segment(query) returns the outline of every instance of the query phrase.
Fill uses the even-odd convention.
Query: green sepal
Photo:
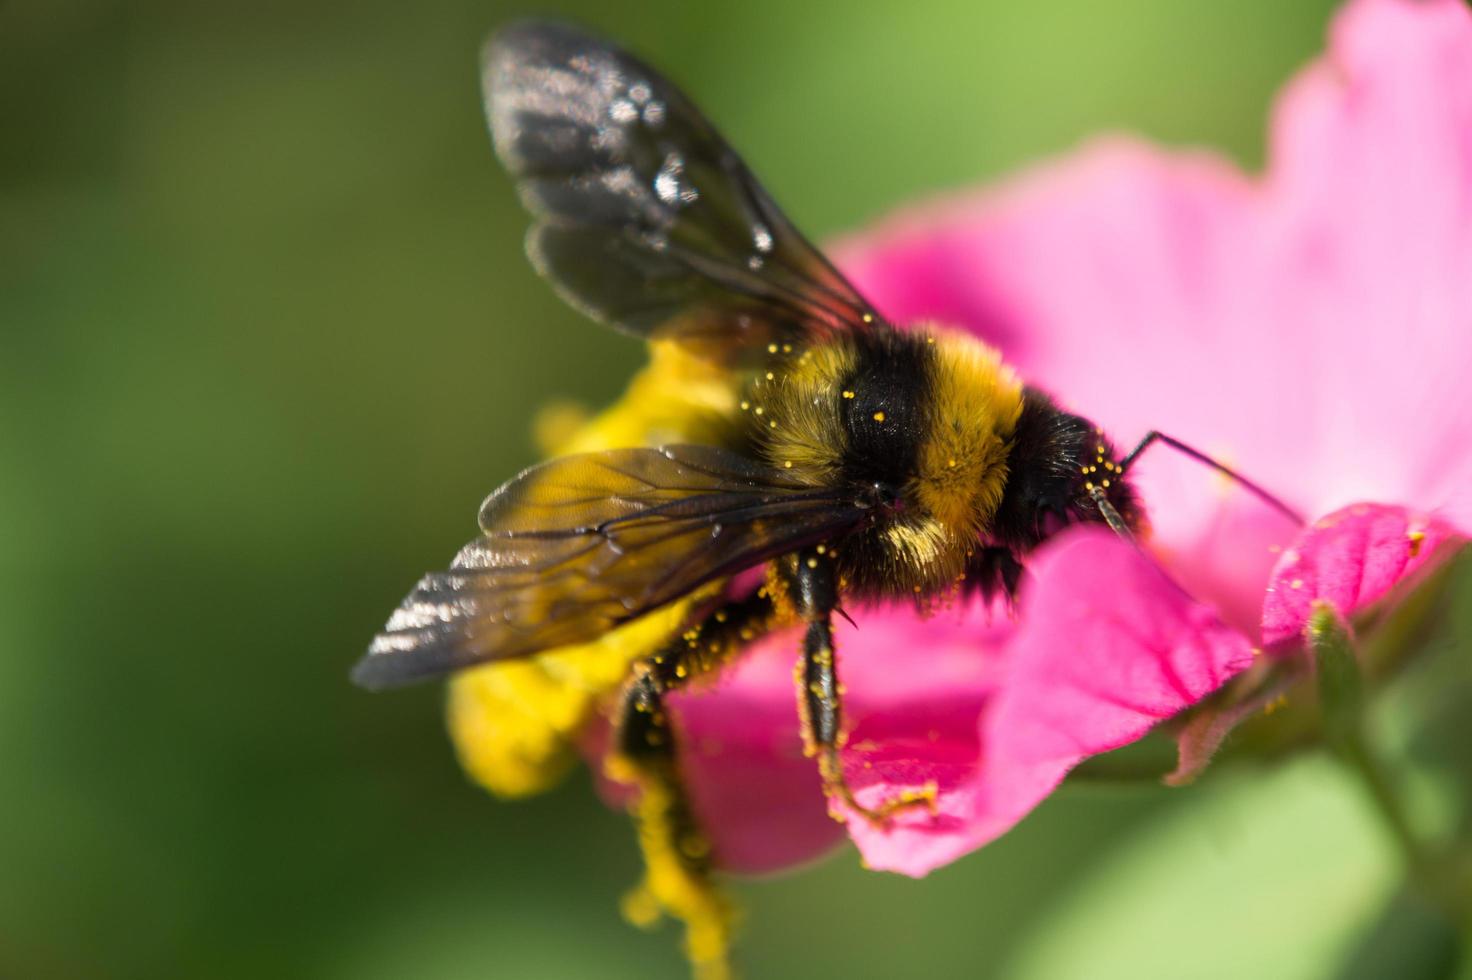
[[[1317,602],[1305,630],[1305,639],[1313,658],[1325,741],[1339,752],[1352,751],[1357,748],[1365,701],[1365,686],[1359,657],[1351,630],[1335,608],[1328,603]]]

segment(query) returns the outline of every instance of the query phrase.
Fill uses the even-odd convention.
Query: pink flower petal
[[[1289,550],[1284,553],[1273,572],[1263,608],[1263,642],[1272,645],[1299,640],[1316,601],[1327,601],[1346,617],[1384,597],[1397,583],[1421,569],[1444,542],[1457,536],[1446,522],[1394,506],[1357,504],[1339,511],[1315,523]]]
[[[1329,54],[1290,83],[1272,119],[1272,153],[1258,235],[1264,304],[1276,302],[1278,314],[1262,325],[1269,338],[1290,338],[1312,397],[1304,399],[1306,418],[1289,422],[1301,453],[1301,480],[1315,484],[1305,501],[1311,513],[1325,513],[1359,500],[1388,501],[1441,513],[1463,529],[1472,529],[1472,455],[1445,451],[1472,441],[1472,406],[1461,379],[1472,364],[1472,11],[1460,0],[1362,0],[1348,5],[1331,26]]]
[[[1105,530],[1083,529],[1068,533],[1042,551],[1033,564],[1034,578],[1023,598],[1018,632],[1007,649],[1005,676],[981,716],[974,759],[960,751],[970,743],[950,731],[958,724],[943,711],[932,714],[932,723],[948,737],[921,740],[911,715],[892,720],[870,748],[862,738],[853,742],[849,767],[860,801],[870,806],[933,781],[939,788],[938,817],[913,811],[899,815],[888,830],[850,819],[850,832],[869,866],[919,876],[1001,835],[1041,801],[1081,759],[1131,742],[1164,719],[1197,702],[1252,662],[1250,643],[1177,587],[1146,557]]]

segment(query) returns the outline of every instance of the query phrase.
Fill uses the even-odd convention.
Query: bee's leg
[[[799,706],[806,752],[817,757],[827,797],[838,796],[849,810],[875,823],[884,823],[897,811],[919,806],[934,807],[935,787],[901,795],[872,808],[857,801],[846,781],[841,762],[841,751],[845,738],[842,715],[842,688],[837,678],[831,620],[838,599],[836,575],[832,553],[822,546],[802,551],[780,569],[786,578],[789,596],[801,618],[807,623],[803,644],[803,656],[796,672]]]
[[[686,928],[685,949],[698,980],[726,980],[731,974],[728,957],[736,916],[734,906],[711,879],[711,847],[692,811],[678,771],[677,736],[666,710],[664,694],[720,667],[745,644],[768,630],[775,615],[774,606],[765,591],[751,598],[721,606],[636,667],[623,692],[614,745],[606,766],[611,777],[637,787],[638,799],[631,807],[646,868],[643,882],[625,897],[622,911],[635,925],[650,926],[664,913],[681,920]]]
[[[624,916],[635,925],[649,928],[665,913],[682,921],[685,927],[684,949],[698,980],[723,980],[730,975],[728,959],[736,911],[710,877],[709,845],[692,813],[678,774],[675,738],[654,670],[641,669],[626,688],[622,718],[617,734],[617,754],[610,759],[609,774],[638,788],[638,798],[631,809],[645,866],[644,880],[623,898]]]
[[[1025,569],[1011,549],[997,545],[988,545],[977,549],[968,561],[961,585],[963,594],[968,595],[979,593],[985,601],[990,602],[998,596],[1004,597],[1009,604],[1015,604],[1017,594]]]

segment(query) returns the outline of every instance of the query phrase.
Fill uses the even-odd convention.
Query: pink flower
[[[851,731],[845,766],[862,802],[871,803],[932,782],[940,792],[935,814],[907,811],[885,830],[851,819],[846,828],[870,865],[919,876],[999,836],[1035,806],[1081,758],[1122,745],[1211,692],[1250,661],[1254,648],[1292,646],[1316,597],[1350,612],[1374,601],[1429,560],[1440,542],[1472,529],[1472,158],[1472,14],[1460,0],[1355,0],[1333,23],[1328,54],[1291,82],[1273,114],[1268,172],[1254,179],[1207,153],[1166,153],[1129,140],[1107,140],[995,190],[951,196],[904,212],[839,247],[835,256],[863,291],[895,321],[937,320],[967,328],[999,347],[1033,384],[1055,393],[1126,445],[1156,426],[1236,466],[1318,520],[1305,531],[1167,448],[1152,450],[1135,472],[1155,529],[1149,545],[1165,571],[1101,530],[1071,531],[1037,553],[1015,623],[973,604],[926,620],[903,608],[851,610],[859,628],[840,626],[837,641]],[[820,853],[844,831],[827,818],[814,765],[799,752],[791,673],[794,637],[768,639],[713,690],[674,699],[693,798],[726,868],[768,871]]]

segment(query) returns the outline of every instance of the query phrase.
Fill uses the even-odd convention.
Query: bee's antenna
[[[1091,496],[1107,523],[1120,537],[1129,542],[1134,543],[1134,536],[1117,510],[1108,499],[1106,492],[1102,487],[1094,486],[1090,491]]]
[[[1263,488],[1234,470],[1190,446],[1158,431],[1152,430],[1141,441],[1117,466],[1117,472],[1122,475],[1150,445],[1158,441],[1215,470],[1237,483],[1295,523],[1301,525],[1306,522],[1300,514]],[[1114,522],[1106,511],[1105,516],[1114,527]]]

